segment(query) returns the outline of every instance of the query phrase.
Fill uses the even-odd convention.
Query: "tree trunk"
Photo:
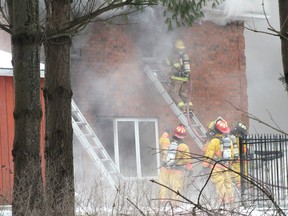
[[[279,0],[279,14],[281,30],[280,29],[281,36],[280,34],[281,46],[282,59],[284,75],[285,84],[285,88],[288,93],[288,38],[288,24],[287,20],[288,8],[288,1],[284,0]],[[285,38],[283,37],[282,36],[282,35],[286,37]]]
[[[28,0],[24,1],[16,0],[9,3],[9,10],[12,26],[12,32],[11,36],[12,44],[12,48],[15,98],[14,116],[15,124],[13,150],[12,152],[14,161],[14,178],[13,201],[12,210],[14,216],[35,215],[41,215],[41,209],[43,205],[43,186],[41,173],[40,138],[40,126],[42,114],[40,99],[40,69],[39,50],[41,41],[41,37],[38,18],[38,0]]]
[[[70,53],[71,39],[69,35],[65,36],[49,37],[58,31],[66,23],[70,20],[70,1],[64,0],[53,0],[46,4],[47,14],[46,33],[48,40],[44,43],[45,53],[45,62],[46,66],[45,71],[45,84],[44,89],[46,124],[46,146],[45,150],[46,166],[46,188],[48,203],[49,215],[66,216],[70,216],[74,215],[74,181],[73,158],[73,136],[71,116],[71,102],[72,94],[70,76]]]

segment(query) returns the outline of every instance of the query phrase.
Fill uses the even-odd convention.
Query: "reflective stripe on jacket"
[[[189,81],[189,77],[181,77],[173,75],[173,76],[170,77],[171,79],[185,82],[188,81]]]

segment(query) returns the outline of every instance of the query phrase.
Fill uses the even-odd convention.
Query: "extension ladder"
[[[190,117],[190,119],[187,119],[187,118],[181,111],[170,96],[158,78],[158,74],[162,75],[161,74],[159,69],[153,69],[148,65],[144,66],[144,70],[147,75],[150,79],[159,92],[168,104],[172,110],[173,110],[177,117],[180,121],[186,128],[188,132],[199,147],[201,150],[203,146],[203,139],[207,137],[206,135],[206,131],[205,129],[199,120],[194,113]]]
[[[99,167],[102,172],[107,175],[107,179],[111,185],[115,185],[119,180],[123,179],[122,175],[120,174],[119,170],[116,165],[110,157],[100,141],[97,137],[79,109],[72,99],[72,121],[73,131],[85,150],[88,154],[97,168]]]

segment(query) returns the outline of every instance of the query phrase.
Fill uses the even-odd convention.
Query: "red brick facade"
[[[128,26],[121,26],[98,23],[93,26],[93,33],[81,51],[81,58],[72,62],[72,82],[74,94],[74,99],[84,114],[95,123],[98,117],[120,117],[157,118],[159,122],[159,132],[163,131],[166,126],[174,127],[179,121],[143,71],[144,63],[142,57],[154,48],[162,45],[171,38],[182,38],[186,45],[186,49],[191,59],[192,81],[193,89],[191,94],[195,113],[204,126],[219,116],[225,118],[231,126],[236,121],[241,120],[248,124],[248,120],[230,104],[244,111],[248,111],[247,87],[245,57],[244,53],[245,45],[243,30],[243,24],[232,24],[221,26],[208,22],[200,24],[196,24],[192,27],[178,29],[171,33],[167,33],[167,37],[159,38],[159,32],[150,29],[150,33],[142,32],[140,27],[136,28]],[[154,49],[153,55],[164,56],[166,51],[160,55]],[[168,68],[160,64],[161,70],[168,70]]]

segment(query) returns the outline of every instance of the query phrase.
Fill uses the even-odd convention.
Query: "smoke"
[[[287,96],[282,85],[278,79],[283,72],[281,58],[280,42],[279,38],[253,32],[246,30],[244,31],[246,42],[246,58],[247,68],[249,112],[264,121],[274,126],[278,125],[282,129],[288,131],[288,127],[284,118],[288,105]],[[216,8],[212,10],[212,5],[208,4],[204,10],[205,16],[202,21],[211,21],[222,26],[235,20],[244,21],[246,26],[256,26],[257,30],[267,31],[268,25],[265,16],[267,15],[273,27],[279,30],[278,4],[276,1],[264,0],[225,0]],[[163,17],[160,17],[157,8],[150,8],[142,12],[134,13],[127,18],[130,23],[137,23],[132,33],[136,39],[135,44],[138,48],[138,55],[144,56],[147,49],[148,56],[151,49],[147,44],[154,44],[150,41],[158,41],[157,46],[153,48],[153,55],[160,59],[164,59],[167,54],[172,50],[175,37],[175,32],[167,32],[167,26],[163,21]],[[87,27],[85,31],[73,38],[73,47],[77,49],[82,47],[89,39],[90,35],[90,31]],[[250,122],[250,133],[270,133],[272,130],[252,120]],[[165,40],[163,40],[163,34],[165,34]],[[154,36],[149,38],[149,34]]]
[[[278,80],[283,72],[281,57],[280,38],[266,34],[258,33],[245,29],[244,32],[246,46],[245,48],[247,77],[248,81],[248,99],[249,107],[248,112],[261,120],[274,127],[288,132],[287,118],[285,118],[288,107],[288,103],[287,94],[282,83]],[[269,0],[226,0],[215,9],[211,10],[211,4],[204,9],[205,15],[203,20],[210,21],[220,25],[224,25],[233,21],[244,21],[246,27],[260,31],[267,32],[269,27],[268,21],[276,29],[280,29],[279,25],[278,2]],[[250,133],[276,133],[274,130],[255,121],[250,119]]]
[[[246,30],[244,32],[246,43],[246,56],[248,87],[249,112],[264,121],[277,128],[279,128],[287,132],[288,131],[287,118],[288,102],[287,95],[282,84],[278,79],[283,72],[281,57],[280,38],[266,34],[256,33],[252,31]],[[271,1],[270,17],[269,21],[275,29],[279,29],[278,1]],[[275,131],[252,120],[250,120],[250,133],[275,133]],[[257,30],[267,32],[268,26],[267,20],[263,19],[256,22],[247,22],[246,26],[250,27],[254,25]]]
[[[244,21],[252,18],[255,19],[263,18],[265,15],[269,16],[270,12],[270,0],[240,0],[242,1],[236,0],[226,0],[212,9],[212,2],[211,2],[204,8],[204,12],[205,16],[203,20],[206,21],[211,21],[217,24],[221,25],[225,25],[228,23],[235,21]]]
[[[154,41],[159,37],[158,50],[154,50],[159,59],[163,58],[160,55],[171,51],[171,45],[175,39],[172,32],[167,31],[167,24],[165,24],[163,16],[163,10],[161,13],[161,7],[149,7],[144,10],[133,12],[127,8],[125,10],[111,11],[110,15],[106,14],[101,18],[112,16],[121,13],[129,13],[124,19],[118,16],[114,19],[109,21],[115,24],[136,24],[134,29],[141,29],[142,32],[139,36],[139,40],[134,44],[139,44],[140,48],[139,50],[144,50],[148,47],[142,42],[148,41],[147,37],[151,32],[154,37],[150,39]],[[217,24],[222,25],[238,20],[250,19],[253,14],[254,19],[260,16],[263,17],[264,13],[269,14],[269,0],[225,0],[215,8],[212,9],[212,1],[209,1],[203,11],[204,11],[205,17],[201,20],[206,21],[211,21]],[[82,47],[89,39],[90,35],[90,24],[89,27],[85,29],[73,38],[73,48],[77,49]],[[73,16],[76,17],[86,12],[88,7],[91,11],[91,7],[87,1],[82,1],[80,5],[78,0],[73,3]],[[165,44],[162,42],[163,35],[165,35]],[[93,5],[93,9],[97,7],[97,5]],[[145,35],[142,33],[145,32]]]
[[[225,0],[222,7],[223,9],[223,11],[226,17],[236,16],[240,17],[246,15],[247,13],[258,14],[263,14],[263,3],[265,4],[266,10],[269,10],[268,1],[266,0],[265,1],[261,0],[240,0],[242,1],[236,0]]]

